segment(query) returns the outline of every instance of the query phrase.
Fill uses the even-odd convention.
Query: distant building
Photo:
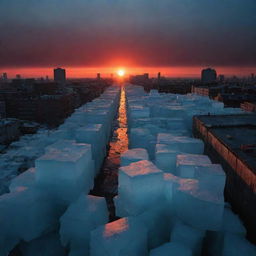
[[[21,75],[19,74],[17,74],[16,77],[16,79],[21,79]]]
[[[66,81],[66,70],[61,68],[56,68],[58,69],[54,69],[54,81],[60,83],[65,83]]]
[[[97,79],[100,80],[101,78],[101,74],[99,73],[97,73]]]
[[[225,80],[225,76],[221,74],[219,76],[219,82],[224,82]]]
[[[2,78],[4,81],[7,81],[8,79],[7,73],[3,73]]]
[[[159,81],[161,78],[161,72],[158,72],[158,76],[157,77]]]
[[[202,70],[201,77],[201,81],[204,83],[211,83],[216,82],[217,78],[217,75],[216,70],[209,68]]]

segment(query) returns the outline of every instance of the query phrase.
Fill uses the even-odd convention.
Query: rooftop
[[[243,114],[241,115],[204,116],[195,117],[202,121],[207,128],[231,151],[249,167],[256,174],[256,114],[249,114],[247,115]]]

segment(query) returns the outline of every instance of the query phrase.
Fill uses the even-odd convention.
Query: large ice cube
[[[66,146],[59,150],[59,145],[53,145],[51,150],[49,147],[47,153],[35,161],[36,169],[36,184],[40,187],[46,189],[51,192],[53,196],[62,201],[66,203],[70,202],[79,196],[83,191],[88,193],[93,186],[94,170],[94,164],[91,158],[91,146],[88,144],[77,144],[71,141],[67,141],[64,143]]]
[[[147,129],[137,128],[133,128],[130,130],[129,139],[129,148],[145,148],[148,152],[150,158],[152,159],[154,156],[155,139],[153,135],[151,135],[150,131]]]
[[[142,211],[158,201],[162,195],[163,172],[156,167],[152,162],[145,160],[133,163],[128,166],[121,167],[119,171],[119,185],[118,189],[119,199],[120,200],[124,201],[125,211],[130,213],[132,215],[143,212]]]
[[[147,151],[143,148],[135,148],[137,149],[132,149],[128,150],[121,155],[121,166],[126,166],[134,162],[137,162],[143,160],[148,160],[148,155]]]
[[[208,252],[209,256],[221,255],[223,248],[224,238],[226,233],[235,234],[240,235],[245,237],[246,235],[246,230],[238,216],[232,212],[230,207],[226,205],[224,209],[223,219],[222,224],[221,230],[219,231],[209,231],[207,232],[206,241],[206,245]]]
[[[131,217],[127,218],[123,218],[100,227],[99,227],[91,232],[90,249],[90,256],[102,256],[104,255],[119,256],[123,255],[128,256],[147,256],[147,231],[143,224]]]
[[[150,251],[150,256],[192,256],[192,251],[184,245],[182,243],[172,242],[170,243],[166,243],[161,246]]]
[[[89,196],[82,194],[77,201],[71,204],[60,220],[61,224],[60,230],[61,240],[63,245],[70,248],[70,255],[82,256],[89,254],[89,250],[90,232],[97,227],[104,224],[108,222],[108,211],[106,203],[105,198],[97,197],[93,196]]]
[[[165,172],[167,172],[175,174],[176,172],[176,158],[179,153],[180,155],[180,152],[172,149],[173,148],[169,145],[163,144],[156,144],[155,153],[155,162],[157,167]]]
[[[165,207],[165,203],[161,201],[161,205],[159,205],[155,208],[153,207],[150,209],[135,217],[141,222],[144,223],[144,224],[148,231],[148,248],[151,249],[155,248],[159,246],[164,243],[169,241],[170,233],[170,222],[171,214],[170,210]]]
[[[180,154],[182,155],[177,155],[177,160],[176,164],[177,168],[177,175],[183,178],[194,178],[195,176],[195,168],[198,166],[202,166],[211,164],[211,162],[208,156],[204,155],[192,154]]]
[[[217,231],[221,228],[223,212],[224,208],[224,201],[223,194],[218,191],[206,190],[199,189],[198,180],[188,179],[180,179],[180,186],[175,194],[174,198],[174,202],[176,214],[184,223],[198,229],[207,230]]]
[[[56,227],[58,223],[58,219],[62,213],[63,209],[58,207],[52,200],[49,194],[45,191],[40,190],[33,188],[20,188],[18,191],[18,189],[14,192],[4,195],[0,197],[0,218],[2,221],[0,232],[0,237],[5,237],[5,234],[10,234],[12,237],[25,240],[26,241],[30,241],[39,237],[44,233],[52,230]]]
[[[187,225],[186,225],[180,221],[177,221],[174,226],[171,232],[171,239],[169,239],[173,242],[183,243],[186,247],[190,248],[193,253],[193,255],[198,256],[196,255],[201,255],[203,240],[203,239],[205,235],[205,231],[203,230],[196,229]]]
[[[194,178],[198,179],[200,188],[204,190],[215,191],[213,190],[218,191],[223,194],[226,180],[226,175],[221,165],[217,164],[209,164],[211,165],[196,166],[195,169],[195,174]]]
[[[204,144],[201,140],[184,136],[174,136],[173,134],[167,133],[159,133],[157,139],[157,143],[160,144],[166,144],[171,146],[173,150],[175,150],[186,153],[197,154],[203,154],[204,148]]]
[[[105,156],[106,156],[106,145],[107,141],[105,137],[104,136],[103,128],[102,124],[87,124],[86,126],[81,128],[77,129],[76,134],[76,138],[77,142],[82,143],[86,143],[91,144],[92,148],[92,157],[95,163],[96,174],[99,171]]]

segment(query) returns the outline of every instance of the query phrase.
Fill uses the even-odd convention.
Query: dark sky
[[[0,0],[0,67],[31,66],[53,66],[57,65],[76,66],[133,65],[140,66],[184,66],[207,65],[232,66],[256,66],[256,0]]]

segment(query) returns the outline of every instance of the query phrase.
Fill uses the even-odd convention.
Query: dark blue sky
[[[171,65],[178,66],[208,65],[235,66],[256,66],[256,0],[0,0],[0,66],[4,67],[11,66],[49,66],[60,65],[91,66],[116,64],[154,66],[167,66]]]

